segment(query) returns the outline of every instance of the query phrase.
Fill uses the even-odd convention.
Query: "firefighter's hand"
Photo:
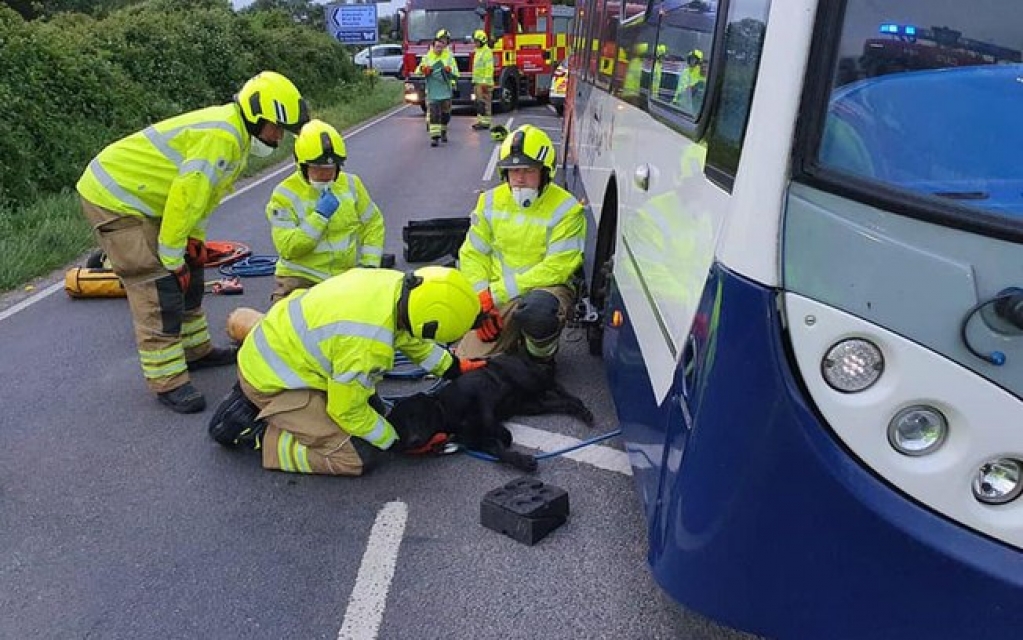
[[[196,238],[189,238],[186,248],[185,258],[193,267],[202,268],[208,261],[208,253],[205,245],[203,241]]]
[[[187,264],[183,264],[180,268],[171,272],[175,277],[182,292],[183,293],[187,292],[189,288],[191,280],[191,272]]]
[[[452,69],[450,66],[446,66],[445,65],[444,70],[445,73],[450,75],[452,73]]]
[[[339,207],[339,201],[330,188],[327,188],[322,192],[317,201],[315,207],[316,213],[329,220]]]
[[[432,67],[426,66],[425,65],[421,68],[424,76],[429,76],[431,75],[433,71]]]
[[[476,331],[476,335],[482,342],[489,343],[497,340],[503,328],[503,320],[499,310],[492,308],[488,311],[481,312]]]

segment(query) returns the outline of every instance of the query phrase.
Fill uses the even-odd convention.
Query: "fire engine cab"
[[[425,55],[438,31],[446,28],[451,34],[451,49],[460,72],[453,104],[471,105],[474,101],[471,73],[475,47],[471,35],[481,27],[490,37],[494,54],[494,98],[496,111],[510,111],[516,107],[520,98],[546,100],[549,94],[553,71],[567,55],[567,39],[575,9],[564,6],[552,6],[551,0],[501,0],[497,1],[457,0],[408,0],[405,8],[399,10],[398,21],[403,40],[403,59],[402,74],[405,78],[405,102],[420,105],[425,112],[424,79],[417,67],[419,60]]]

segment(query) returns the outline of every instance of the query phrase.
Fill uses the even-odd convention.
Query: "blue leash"
[[[580,442],[574,445],[534,456],[536,460],[542,460],[552,458],[558,456],[604,441],[621,434],[621,429],[617,429],[610,432]],[[494,462],[499,462],[497,458],[489,454],[469,449],[461,449],[468,455],[474,458]]]
[[[234,276],[241,277],[256,277],[273,275],[278,258],[277,256],[263,255],[252,255],[235,262],[219,266],[218,270],[222,275],[230,277]]]

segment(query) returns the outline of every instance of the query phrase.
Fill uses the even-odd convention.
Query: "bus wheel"
[[[598,321],[587,326],[586,334],[590,355],[601,356],[603,352],[603,340],[613,267],[617,214],[617,193],[616,186],[613,182],[606,195],[601,211],[601,223],[595,249],[596,258],[593,265],[593,273],[589,287],[590,302],[596,309],[599,315]]]

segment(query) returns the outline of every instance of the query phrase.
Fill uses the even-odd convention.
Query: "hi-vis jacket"
[[[482,85],[494,85],[494,59],[492,49],[488,46],[476,46],[473,61],[472,80],[473,84]]]
[[[329,220],[315,212],[315,205],[320,193],[305,180],[300,171],[296,171],[276,187],[266,208],[274,244],[279,254],[275,272],[278,276],[295,276],[318,282],[356,266],[378,267],[381,263],[385,232],[383,216],[370,197],[361,180],[355,175],[340,172],[331,189],[340,202],[339,208]]]
[[[455,362],[449,352],[433,342],[416,338],[406,331],[396,329],[396,311],[404,274],[390,269],[353,269],[308,289],[299,289],[274,305],[245,340],[238,354],[238,368],[245,380],[261,392],[270,394],[289,389],[314,389],[327,392],[327,412],[341,429],[382,449],[388,448],[397,438],[394,428],[368,405],[368,401],[385,372],[393,368],[396,348],[427,370],[440,376]]]
[[[459,252],[460,269],[470,281],[477,293],[489,288],[497,304],[503,304],[538,287],[568,284],[576,271],[582,264],[586,230],[586,222],[582,207],[570,193],[553,183],[547,185],[542,194],[530,208],[524,209],[517,206],[507,182],[481,195],[471,219],[471,227]]]
[[[92,160],[75,187],[84,199],[102,208],[132,216],[161,220],[158,251],[161,262],[169,270],[176,270],[184,263],[183,257],[189,236],[205,240],[205,226],[209,216],[232,187],[245,165],[251,142],[237,104],[228,104],[202,109],[167,119],[109,145]]]
[[[459,76],[456,60],[450,49],[446,48],[438,55],[432,48],[420,59],[419,70],[424,73],[426,68],[432,69],[432,73],[425,78],[425,88],[427,101],[438,101],[449,100],[453,97],[452,84]],[[444,72],[444,66],[450,67],[451,74]]]

